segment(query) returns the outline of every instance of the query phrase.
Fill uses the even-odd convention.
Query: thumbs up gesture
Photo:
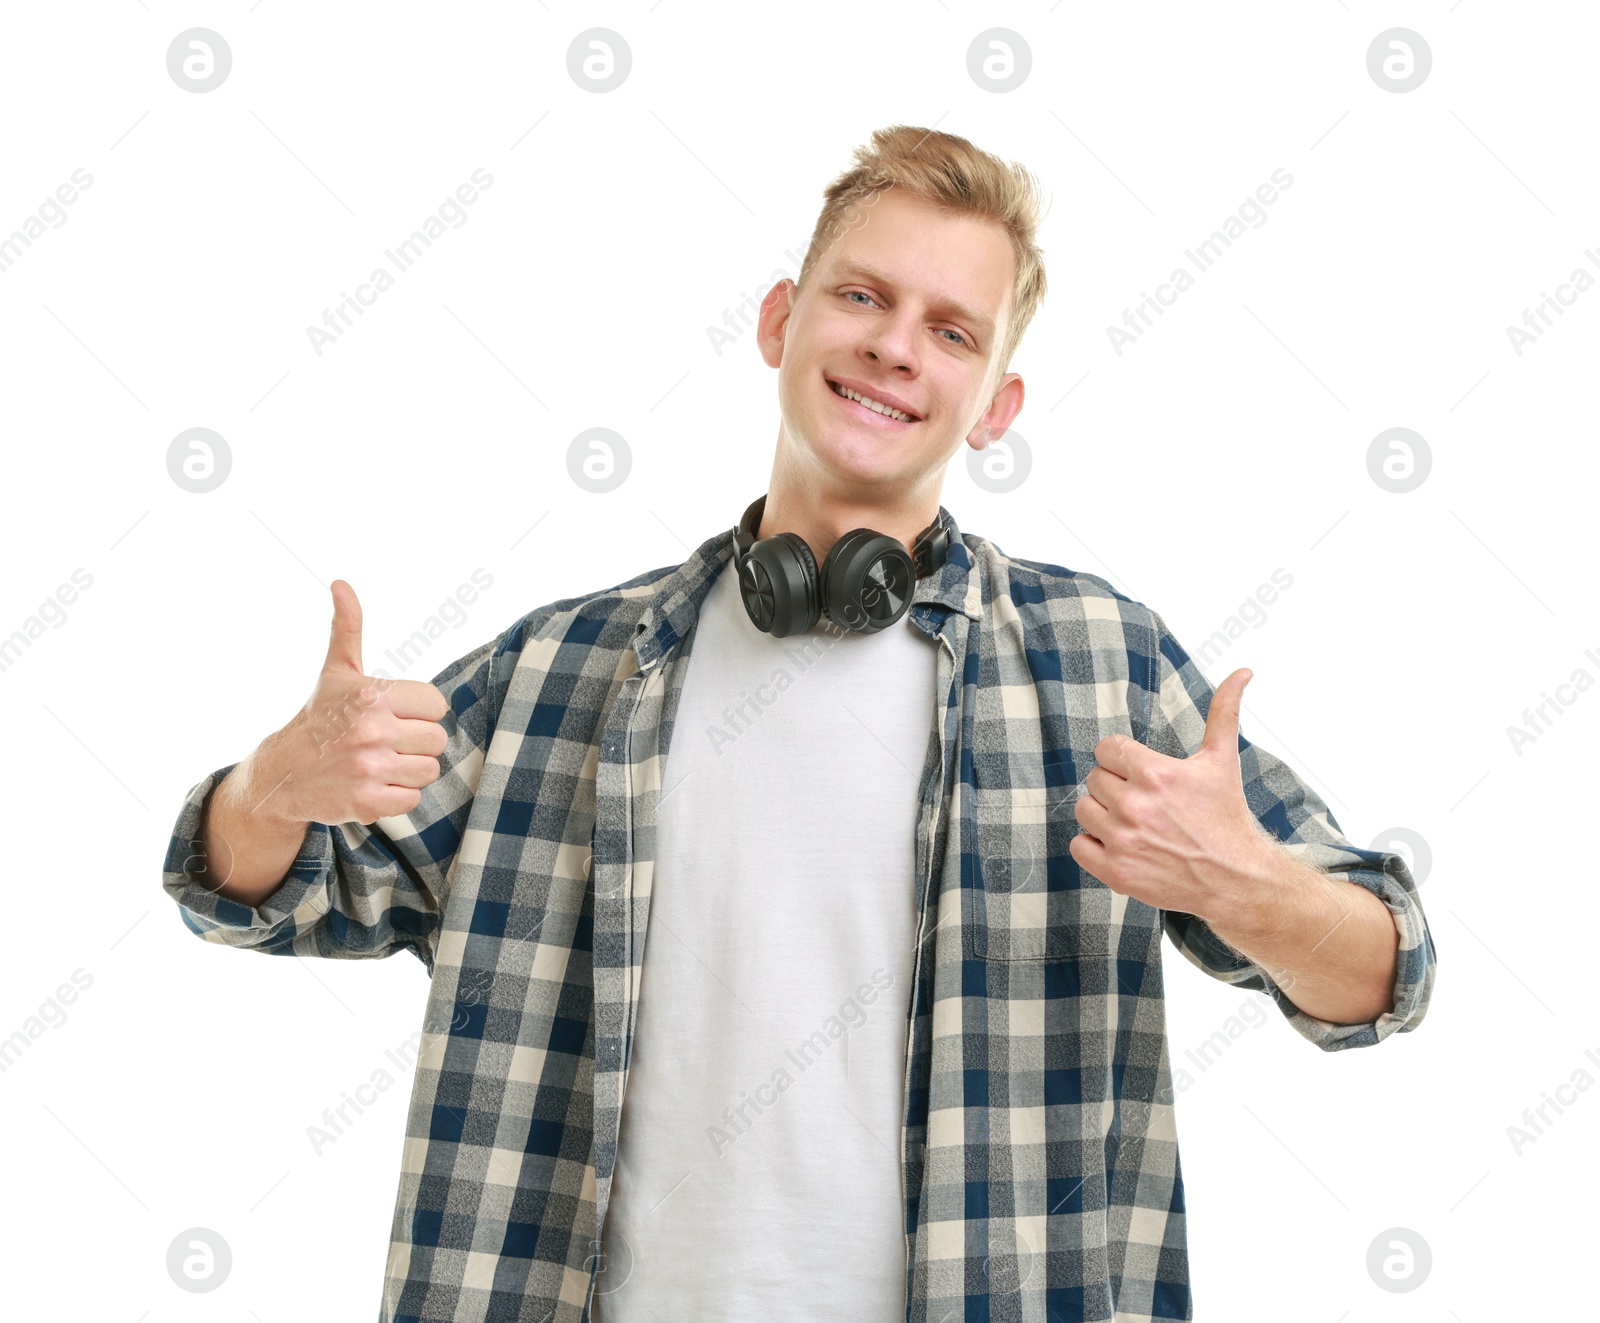
[[[448,736],[440,722],[449,706],[438,687],[424,682],[371,678],[362,673],[361,646],[362,613],[353,589],[341,579],[331,584],[334,608],[328,651],[314,690],[303,709],[262,747],[271,753],[262,781],[272,788],[263,804],[274,816],[299,823],[370,822],[412,811],[420,803],[421,790],[440,777],[439,757],[447,748]]]
[[[1084,831],[1069,841],[1069,851],[1079,866],[1111,889],[1155,907],[1204,917],[1227,906],[1244,878],[1258,871],[1271,842],[1259,832],[1243,791],[1238,750],[1240,704],[1252,672],[1242,667],[1228,676],[1213,692],[1201,748],[1185,759],[1171,758],[1124,735],[1107,736],[1094,748],[1097,765],[1087,773],[1073,812]]]

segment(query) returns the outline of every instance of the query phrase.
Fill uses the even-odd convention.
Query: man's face
[[[769,292],[762,306],[758,336],[764,360],[780,370],[780,457],[814,466],[855,485],[916,486],[943,468],[965,439],[979,450],[1004,431],[1021,407],[1024,387],[1017,373],[992,382],[1010,314],[1015,258],[1003,229],[974,217],[952,215],[891,189],[858,206],[853,227],[841,230],[807,276],[803,290],[785,279]],[[842,386],[913,416],[893,418],[841,395]]]

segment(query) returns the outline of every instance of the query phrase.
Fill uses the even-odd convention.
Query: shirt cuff
[[[281,883],[254,908],[215,894],[213,888],[223,883],[211,874],[200,834],[209,800],[217,785],[238,765],[231,764],[210,774],[189,790],[173,828],[163,872],[163,889],[178,904],[184,924],[201,936],[222,930],[230,934],[255,933],[262,937],[285,925],[292,915],[309,908],[319,914],[328,908],[326,880],[335,863],[330,826],[310,822],[294,859]]]

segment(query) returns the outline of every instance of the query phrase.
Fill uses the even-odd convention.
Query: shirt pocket
[[[984,776],[981,766],[975,764],[971,819],[963,825],[964,946],[970,958],[1009,962],[1096,958],[1114,955],[1126,899],[1080,868],[1067,846],[1082,830],[1073,811],[1083,775],[1094,764],[1091,756],[1079,773],[1071,751],[1059,750],[1029,757],[1007,757],[1003,769]]]

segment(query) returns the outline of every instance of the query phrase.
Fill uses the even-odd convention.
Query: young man
[[[278,954],[362,959],[410,949],[433,976],[386,1273],[383,1319],[654,1320],[1190,1319],[1184,1204],[1164,1018],[1160,934],[1217,979],[1270,993],[1294,1029],[1326,1051],[1369,1045],[1422,1021],[1434,979],[1434,947],[1404,857],[1351,845],[1320,798],[1280,760],[1238,734],[1242,669],[1213,689],[1155,612],[1092,575],[1014,557],[958,527],[938,499],[945,467],[964,443],[980,450],[1013,422],[1025,393],[1008,361],[1044,290],[1031,179],[953,134],[885,129],[829,189],[798,283],[780,281],[762,303],[758,342],[778,380],[781,420],[768,492],[682,563],[537,609],[424,685],[361,676],[359,605],[337,581],[332,642],[313,700],[246,759],[197,783],[177,820],[163,884],[205,940]]]

